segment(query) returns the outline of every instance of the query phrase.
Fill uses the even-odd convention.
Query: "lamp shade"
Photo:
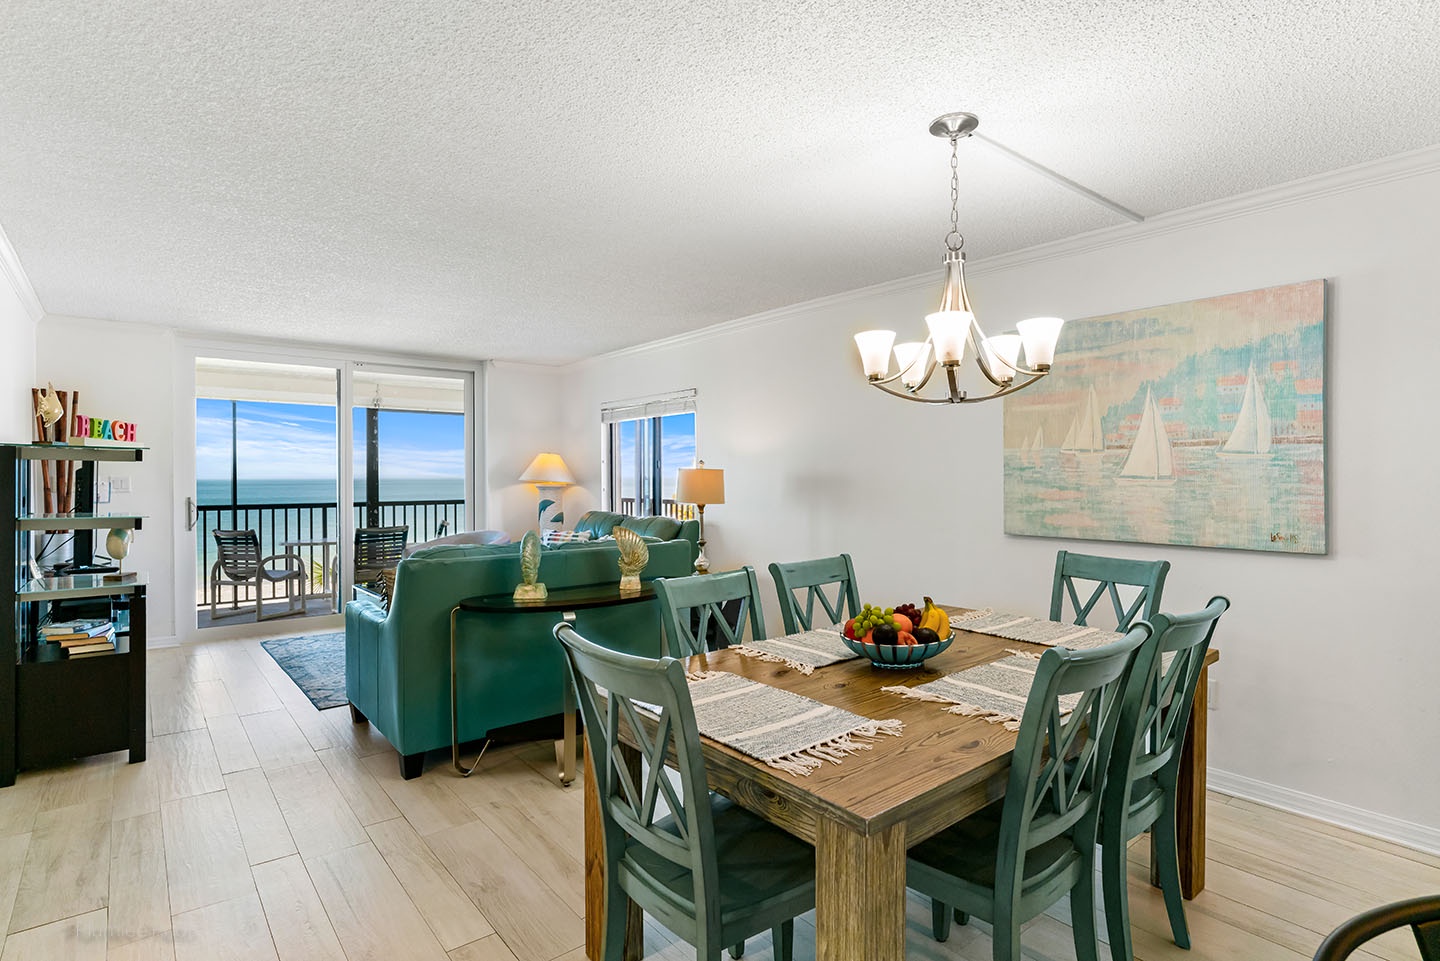
[[[575,484],[575,479],[560,455],[552,452],[542,452],[535,457],[520,477],[520,481],[542,485],[557,486]]]
[[[695,468],[679,469],[675,497],[676,502],[703,506],[708,505],[721,504],[725,503],[724,480],[724,470],[705,468],[701,460]]]
[[[1047,368],[1052,364],[1059,336],[1064,323],[1063,319],[1054,317],[1036,317],[1018,322],[1016,328],[1023,342],[1027,365],[1033,368]]]

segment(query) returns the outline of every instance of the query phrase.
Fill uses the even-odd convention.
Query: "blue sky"
[[[334,479],[336,474],[336,409],[327,406],[242,401],[235,404],[240,477],[251,479]],[[459,478],[464,476],[464,434],[462,414],[434,414],[387,410],[381,412],[381,477],[386,478]],[[199,399],[196,408],[196,477],[205,480],[229,479],[231,463],[231,401]],[[364,409],[354,410],[356,477],[364,476]]]
[[[662,418],[661,431],[662,497],[671,498],[675,490],[678,469],[691,467],[695,464],[696,449],[693,413],[668,415]],[[643,421],[630,421],[621,423],[619,451],[622,467],[622,496],[633,493],[627,488],[635,483],[630,466],[634,464],[636,436],[636,426]]]

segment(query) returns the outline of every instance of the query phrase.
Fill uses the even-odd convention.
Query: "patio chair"
[[[212,620],[244,613],[239,606],[240,587],[254,587],[255,614],[257,621],[305,613],[306,575],[304,561],[297,554],[289,553],[261,556],[258,537],[254,529],[241,530],[212,530],[219,556],[210,573],[210,615]],[[282,585],[287,605],[286,611],[267,615],[263,612],[264,584]],[[222,614],[216,610],[220,587],[232,586],[231,609]],[[283,562],[283,566],[272,566],[272,562]]]
[[[364,585],[375,582],[383,571],[394,570],[402,559],[409,531],[408,525],[357,528],[355,532],[353,561],[354,585]]]

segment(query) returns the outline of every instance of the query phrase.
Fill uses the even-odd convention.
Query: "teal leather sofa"
[[[661,516],[636,517],[607,511],[591,510],[581,516],[574,527],[575,531],[589,531],[594,539],[613,534],[614,527],[622,525],[645,537],[663,540],[678,539],[686,540],[692,544],[694,551],[698,554],[699,523],[695,520],[680,521],[673,518]]]
[[[346,689],[354,721],[369,721],[399,751],[402,776],[408,779],[421,774],[425,752],[451,745],[450,682],[450,611],[463,597],[511,592],[520,581],[519,544],[504,546],[448,545],[419,550],[399,563],[388,611],[369,599],[346,604]],[[530,614],[505,615],[461,614],[456,621],[461,743],[481,739],[497,728],[561,714],[567,677],[561,647],[550,632],[560,615]],[[659,608],[654,600],[580,612],[577,627],[587,638],[618,650],[658,657],[663,650]],[[619,584],[618,551],[613,542],[561,544],[543,550],[539,580],[552,589],[590,584]],[[692,573],[693,544],[684,538],[650,542],[650,559],[642,578],[686,576]]]

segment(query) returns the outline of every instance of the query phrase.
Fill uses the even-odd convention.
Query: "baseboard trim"
[[[177,636],[173,635],[158,637],[147,637],[146,642],[146,649],[151,650],[180,647],[179,641]]]
[[[1434,828],[1349,805],[1230,772],[1209,768],[1208,773],[1208,788],[1217,792],[1314,818],[1370,836],[1404,845],[1427,853],[1440,855],[1440,829]]]

